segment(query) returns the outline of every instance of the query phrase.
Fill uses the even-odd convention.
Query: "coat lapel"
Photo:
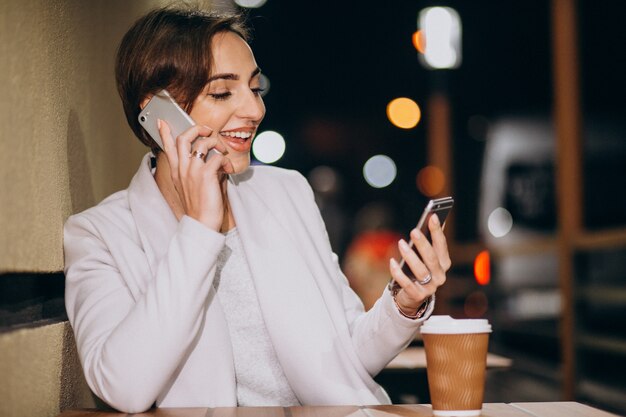
[[[234,369],[229,334],[221,304],[213,301],[207,308],[206,318],[200,338],[189,353],[184,367],[180,372],[180,377],[176,379],[159,400],[159,406],[180,406],[181,403],[198,404],[206,406],[233,406],[237,405]],[[140,168],[133,178],[128,189],[128,198],[131,211],[136,224],[141,242],[149,264],[150,275],[144,278],[144,288],[156,274],[159,262],[166,254],[171,240],[178,226],[178,221],[160,191],[152,175],[150,164],[151,154],[147,154],[142,161]]]
[[[155,275],[158,262],[166,253],[169,243],[176,230],[178,222],[175,216],[160,191],[152,175],[150,164],[151,152],[144,156],[139,169],[131,181],[128,190],[128,197],[130,208],[137,226],[138,232],[149,263],[152,276]]]

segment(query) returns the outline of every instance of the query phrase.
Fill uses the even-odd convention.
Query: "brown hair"
[[[158,146],[138,122],[141,101],[163,89],[167,89],[184,110],[189,112],[195,99],[206,85],[212,68],[212,53],[209,46],[214,35],[220,32],[229,31],[236,33],[247,41],[249,35],[242,15],[229,15],[203,11],[197,8],[166,7],[154,10],[137,20],[124,36],[118,48],[115,69],[117,87],[128,123],[139,140],[156,152],[160,150]]]

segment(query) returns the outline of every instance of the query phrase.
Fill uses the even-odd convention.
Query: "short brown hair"
[[[156,152],[160,150],[158,146],[138,122],[141,101],[163,89],[167,89],[180,105],[189,113],[195,99],[206,85],[213,65],[210,44],[214,34],[226,31],[234,32],[247,41],[250,36],[241,15],[208,12],[195,8],[166,7],[153,10],[136,21],[123,38],[117,52],[115,71],[118,92],[122,100],[125,114],[131,128],[140,141]]]

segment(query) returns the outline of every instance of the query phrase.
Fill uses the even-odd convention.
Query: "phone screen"
[[[450,197],[446,197],[433,200],[430,200],[418,222],[417,226],[424,236],[425,235],[430,242],[431,240],[430,230],[428,226],[430,219],[436,213],[443,228],[443,226],[450,211],[455,201]]]

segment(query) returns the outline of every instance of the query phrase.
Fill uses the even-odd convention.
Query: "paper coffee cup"
[[[432,316],[420,327],[426,352],[427,374],[432,407],[434,416],[477,416],[481,414],[484,392],[487,349],[491,326],[486,319],[454,319],[449,316]]]

